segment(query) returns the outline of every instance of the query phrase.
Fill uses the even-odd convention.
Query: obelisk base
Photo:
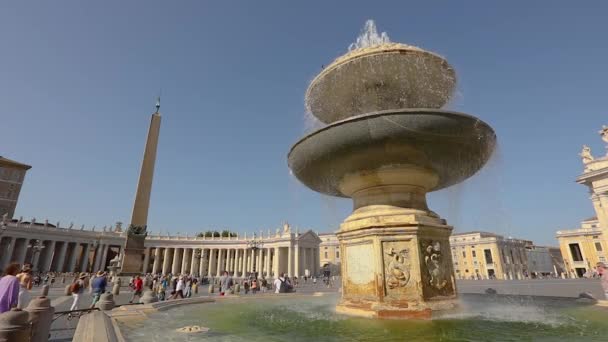
[[[430,211],[415,209],[407,209],[386,205],[373,205],[357,209],[342,225],[337,235],[342,255],[342,298],[336,309],[339,313],[367,317],[397,319],[431,319],[436,312],[455,309],[457,300],[449,240],[452,228]]]
[[[128,234],[127,242],[124,249],[124,253],[123,257],[122,264],[119,274],[121,276],[127,276],[142,275],[144,256],[145,246],[144,248],[145,235],[141,234]]]

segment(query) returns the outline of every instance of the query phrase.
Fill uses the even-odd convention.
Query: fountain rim
[[[454,80],[457,80],[456,74],[455,70],[445,57],[433,52],[411,45],[400,43],[393,43],[391,42],[368,47],[351,50],[335,59],[325,68],[313,78],[308,87],[305,94],[305,99],[307,99],[311,93],[313,86],[320,81],[319,80],[338,67],[342,65],[358,59],[365,58],[371,56],[383,54],[401,54],[416,53],[425,54],[437,59],[451,71]],[[308,103],[306,103],[307,110],[310,110]],[[310,112],[314,115],[314,112]]]
[[[451,115],[478,121],[480,123],[484,125],[496,136],[494,129],[486,122],[472,115],[460,112],[447,110],[428,108],[403,108],[398,110],[393,109],[377,111],[354,116],[341,120],[333,122],[319,129],[313,131],[305,135],[292,145],[287,155],[288,166],[291,171],[289,164],[290,156],[297,147],[299,145],[313,136],[332,128],[333,127],[341,125],[346,122],[354,122],[382,116],[389,114],[402,114],[406,113],[415,114],[419,114],[430,113],[444,115]]]

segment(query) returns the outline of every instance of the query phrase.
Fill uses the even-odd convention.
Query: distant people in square
[[[106,291],[107,281],[105,272],[101,271],[99,271],[96,276],[91,282],[92,293],[93,295],[93,299],[92,303],[90,307],[92,308],[96,306],[95,305],[99,300],[101,295]]]
[[[177,299],[178,297],[182,299],[184,298],[184,291],[185,285],[184,281],[183,276],[179,276],[175,285],[175,287],[174,292],[170,298],[171,299]]]
[[[266,293],[268,285],[268,282],[264,276],[263,276],[261,280],[261,287],[262,293]]]
[[[17,263],[13,263],[8,265],[4,271],[4,276],[0,280],[0,314],[11,310],[12,308],[17,307],[19,295],[20,288],[20,284],[19,280],[16,276],[20,269],[20,265]]]
[[[222,276],[220,279],[220,295],[224,296],[222,295],[228,294],[233,284],[233,282],[232,278],[227,271],[224,271]]]
[[[258,282],[257,279],[253,279],[251,282],[251,288],[252,294],[256,294],[259,290]]]
[[[132,285],[133,289],[133,293],[129,302],[129,303],[133,303],[135,299],[136,296],[140,298],[141,298],[143,289],[143,281],[139,275],[137,275],[133,281]]]
[[[25,309],[31,300],[31,296],[29,292],[32,288],[33,284],[33,279],[32,275],[31,264],[24,264],[20,273],[16,276],[19,280],[20,286],[18,303],[17,308],[21,309]]]
[[[289,289],[289,284],[288,284],[284,273],[281,273],[279,277],[274,281],[275,293],[285,293],[289,292],[288,287]]]

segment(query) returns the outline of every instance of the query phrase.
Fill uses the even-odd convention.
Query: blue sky
[[[583,168],[578,155],[582,144],[589,144],[596,156],[606,153],[597,132],[607,122],[606,105],[608,6],[603,2],[581,4],[570,1],[449,2],[227,1],[106,1],[93,3],[77,1],[41,1],[37,2],[3,2],[0,6],[0,123],[0,155],[33,165],[22,191],[16,215],[100,227],[129,219],[149,120],[157,93],[162,89],[162,124],[148,229],[186,233],[225,227],[243,232],[276,227],[283,221],[320,231],[334,230],[351,209],[350,201],[322,196],[307,189],[290,176],[285,158],[290,147],[305,131],[303,96],[309,81],[330,61],[345,52],[369,17],[395,41],[416,45],[444,55],[456,69],[459,77],[458,94],[450,108],[477,116],[493,126],[499,138],[497,157],[478,175],[461,185],[429,195],[430,206],[459,231],[481,229],[533,240],[543,244],[555,244],[554,231],[574,226],[593,213],[586,189],[573,181]]]

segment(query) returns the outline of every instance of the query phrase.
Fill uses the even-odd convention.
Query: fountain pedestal
[[[449,239],[452,227],[427,208],[425,197],[426,191],[437,183],[437,176],[431,171],[411,164],[372,172],[351,174],[343,179],[341,189],[353,198],[355,210],[344,222],[337,234],[342,256],[342,299],[337,308],[337,312],[359,316],[385,318],[431,318],[433,312],[455,308],[456,295]]]

